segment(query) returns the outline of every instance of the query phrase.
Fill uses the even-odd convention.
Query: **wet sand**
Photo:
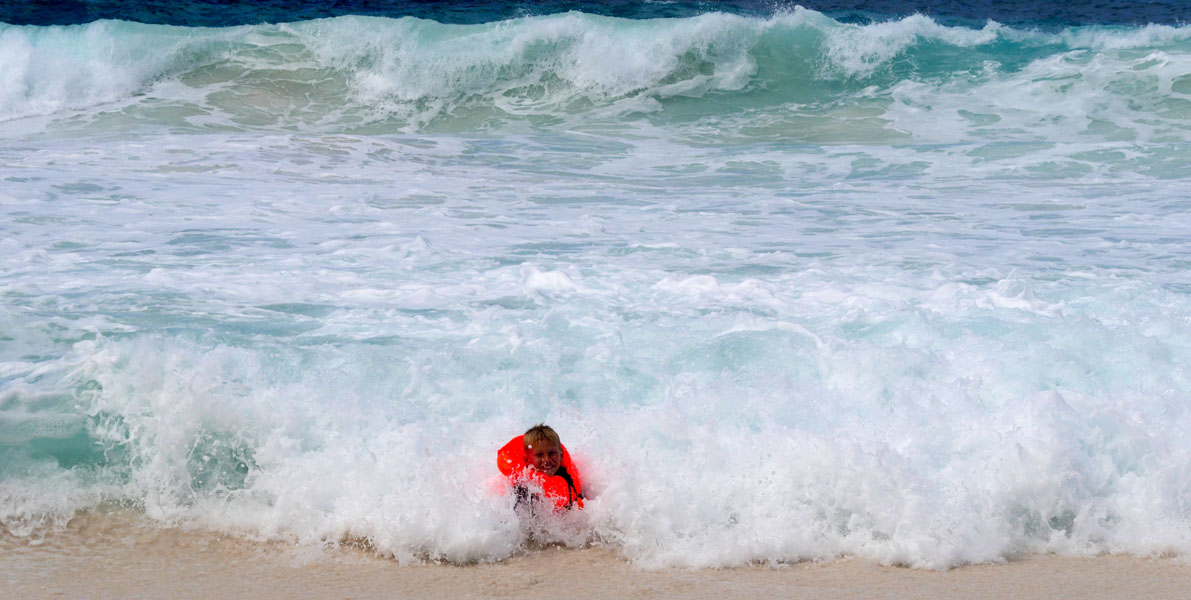
[[[1185,599],[1191,596],[1191,562],[1183,558],[1143,558],[1120,556],[1085,558],[1039,556],[1003,564],[977,565],[941,571],[886,567],[855,559],[803,563],[775,568],[756,567],[710,570],[669,569],[652,571],[637,568],[603,549],[542,548],[498,563],[461,566],[432,564],[408,566],[358,550],[308,548],[278,543],[262,543],[201,531],[162,529],[121,518],[77,519],[67,528],[36,545],[0,532],[0,598],[428,598],[652,598],[961,599]]]

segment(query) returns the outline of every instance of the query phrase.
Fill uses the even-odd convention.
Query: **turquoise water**
[[[578,460],[593,497],[578,521],[549,525],[564,543],[598,543],[641,565],[723,566],[848,555],[927,568],[1001,559],[1024,552],[1182,554],[1191,546],[1190,295],[1187,181],[1191,103],[1191,30],[1177,25],[1030,27],[986,23],[962,28],[919,15],[858,25],[802,8],[761,15],[712,13],[639,20],[572,12],[468,24],[363,16],[213,29],[103,21],[71,26],[0,26],[0,518],[9,533],[38,540],[87,507],[118,502],[155,519],[313,544],[360,536],[400,559],[499,560],[521,550],[524,540],[507,498],[496,493],[495,449],[537,420],[551,422]]]

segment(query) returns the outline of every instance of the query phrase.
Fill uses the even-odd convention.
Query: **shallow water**
[[[525,541],[491,465],[496,448],[532,423],[551,422],[580,462],[591,497],[581,523],[552,529],[566,544],[595,543],[643,566],[726,566],[856,555],[887,563],[934,567],[997,560],[1027,552],[1184,554],[1191,546],[1191,445],[1187,444],[1191,313],[1186,176],[1191,99],[1191,30],[1177,25],[1032,27],[982,23],[970,28],[916,16],[858,24],[802,8],[759,14],[699,13],[675,19],[630,19],[575,12],[466,24],[365,15],[216,29],[102,21],[66,27],[0,25],[0,518],[11,534],[35,541],[61,527],[76,511],[108,502],[128,503],[159,523],[237,529],[258,537],[312,542],[363,539],[400,560],[494,561],[515,554]]]

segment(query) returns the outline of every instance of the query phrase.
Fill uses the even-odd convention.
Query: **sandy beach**
[[[129,517],[76,518],[68,527],[36,544],[4,534],[0,548],[0,598],[521,598],[772,598],[863,599],[884,598],[959,599],[966,598],[1185,599],[1191,587],[1191,564],[1184,558],[1143,558],[1124,556],[1085,558],[1039,556],[998,564],[976,565],[938,571],[883,566],[848,558],[783,566],[704,570],[643,570],[600,548],[544,548],[496,563],[469,565],[429,564],[409,567],[362,550],[312,548],[280,543],[264,543],[202,531],[159,528]]]

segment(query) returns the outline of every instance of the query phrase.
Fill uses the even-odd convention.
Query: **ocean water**
[[[447,4],[287,19],[270,13],[225,24],[112,14],[40,25],[26,12],[8,12],[0,29],[0,524],[34,544],[95,507],[125,507],[158,522],[313,545],[360,539],[401,561],[497,561],[526,550],[526,532],[499,491],[494,451],[534,422],[554,425],[582,469],[590,497],[584,512],[542,524],[537,539],[603,546],[644,567],[773,564],[846,555],[931,569],[1037,553],[1154,555],[1191,553],[1191,32],[1177,6],[1150,2],[1145,10],[1026,18],[980,13],[891,14],[878,4],[840,9],[748,4],[565,4],[563,12],[475,2],[483,19]]]

